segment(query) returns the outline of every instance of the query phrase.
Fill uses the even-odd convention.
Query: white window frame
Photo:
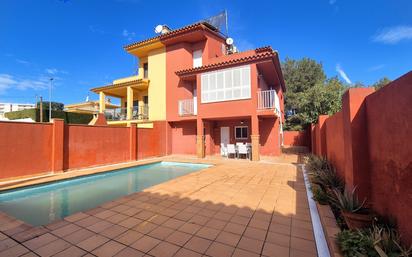
[[[193,54],[193,68],[201,67],[202,65],[202,57],[203,53],[202,49],[197,50],[193,51],[192,56]]]
[[[247,126],[235,126],[234,129],[234,135],[235,139],[245,140],[249,138],[249,127]],[[246,128],[247,134],[247,136],[245,137],[237,137],[236,131],[238,127],[239,128],[241,129],[241,135],[242,133],[242,129],[245,128]]]
[[[201,75],[201,103],[208,103],[229,101],[238,100],[251,99],[251,89],[252,85],[251,73],[251,69],[250,65],[240,66],[203,73]],[[222,78],[223,84],[221,87],[217,87],[217,83],[218,77]],[[235,84],[235,78],[234,74],[235,72],[241,75],[236,79],[238,84]],[[223,94],[223,99],[218,97],[219,92],[221,97]],[[237,92],[238,96],[235,96],[235,92]],[[229,81],[230,85],[225,83]],[[214,83],[210,83],[213,79]],[[212,95],[213,95],[212,100],[210,100]],[[243,75],[246,75],[245,79]]]

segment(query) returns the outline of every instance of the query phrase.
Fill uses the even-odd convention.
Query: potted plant
[[[356,187],[351,191],[345,189],[343,193],[339,190],[335,189],[333,190],[334,196],[331,200],[334,205],[341,210],[342,215],[348,227],[353,230],[358,229],[364,228],[369,226],[372,224],[373,216],[368,209],[364,207],[366,202],[365,198],[361,203],[355,193]]]

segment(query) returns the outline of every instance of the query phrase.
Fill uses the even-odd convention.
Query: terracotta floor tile
[[[220,242],[226,244],[230,246],[236,246],[238,243],[241,237],[241,235],[236,234],[224,231],[222,231],[218,236],[216,239],[217,242]]]
[[[289,247],[279,246],[281,245],[274,244],[267,242],[265,242],[263,249],[262,255],[270,257],[273,256],[277,256],[288,257],[289,255]]]
[[[101,221],[96,223],[90,226],[86,227],[87,229],[96,233],[99,233],[105,230],[113,225],[113,224],[107,221],[103,220]]]
[[[166,239],[169,235],[173,233],[174,231],[173,229],[161,226],[160,226],[156,228],[155,229],[148,233],[148,235],[158,239],[161,240],[162,240]]]
[[[252,239],[246,237],[242,237],[239,242],[237,246],[238,248],[260,254],[263,246],[263,241]]]
[[[227,222],[219,220],[211,219],[207,224],[206,222],[206,226],[209,227],[216,229],[222,229],[226,226]]]
[[[195,234],[201,227],[201,226],[196,224],[190,223],[186,223],[184,224],[180,227],[178,229],[179,231],[184,232],[190,234]]]
[[[234,216],[233,215],[230,221],[230,222],[243,225],[247,225],[249,223],[250,219],[250,218],[237,215]]]
[[[76,231],[67,236],[64,237],[64,241],[65,240],[73,244],[76,244],[95,235],[96,234],[86,229],[80,229]]]
[[[142,223],[144,221],[142,220],[137,218],[131,217],[129,217],[118,223],[118,225],[128,228],[129,228],[129,229],[134,227]]]
[[[21,243],[26,241],[37,237],[47,233],[49,232],[48,229],[45,228],[41,226],[37,227],[34,227],[16,234],[12,236],[13,239]]]
[[[160,240],[150,237],[145,235],[132,244],[130,246],[135,249],[146,253],[153,249],[153,248],[161,242]]]
[[[73,214],[64,218],[66,220],[70,222],[74,222],[88,217],[89,215],[82,212],[78,212],[78,213]]]
[[[195,236],[193,236],[184,246],[184,248],[191,250],[192,250],[199,253],[204,254],[210,245],[211,245],[212,241],[202,238]]]
[[[284,235],[282,234],[269,232],[267,236],[266,241],[272,243],[282,246],[286,247],[290,247],[290,243],[291,239],[289,235]]]
[[[115,240],[126,245],[130,245],[135,242],[139,239],[145,235],[141,233],[133,230],[129,230],[127,231],[115,238]]]
[[[80,257],[85,255],[86,253],[85,251],[80,248],[79,248],[75,246],[72,246],[60,252],[53,256],[54,257],[69,257],[67,256],[74,257]]]
[[[314,241],[314,238],[313,231],[311,228],[310,230],[302,228],[296,227],[292,227],[291,235],[294,237],[296,237],[308,240]]]
[[[265,240],[267,232],[266,230],[263,230],[251,227],[247,227],[243,235],[244,236],[254,239],[263,241],[264,240]]]
[[[34,250],[49,243],[58,239],[56,236],[49,233],[47,233],[45,234],[27,241],[23,243],[23,245],[32,250]],[[0,248],[1,251],[1,246]],[[0,244],[1,245],[1,241]]]
[[[170,243],[166,242],[161,242],[150,251],[149,254],[156,257],[170,257],[174,256],[176,252],[180,249],[180,247]]]
[[[291,235],[291,225],[287,225],[277,224],[272,223],[269,228],[269,232],[271,232],[278,233],[286,235]]]
[[[166,241],[170,242],[179,246],[182,246],[186,244],[192,236],[193,235],[189,234],[179,231],[174,231],[170,236],[165,239]]]
[[[0,256],[5,257],[11,257],[20,256],[24,254],[29,252],[29,250],[23,246],[19,244],[12,247],[0,252]]]
[[[59,237],[64,237],[69,235],[80,229],[81,229],[81,227],[74,224],[69,224],[65,226],[52,231],[50,232]]]
[[[196,252],[183,248],[182,248],[173,256],[176,257],[201,257],[202,255]]]
[[[303,251],[310,253],[316,253],[316,245],[314,241],[311,241],[299,238],[293,237],[291,239],[291,248]]]
[[[185,224],[185,222],[172,218],[169,219],[162,224],[162,225],[173,229],[177,229],[183,225]]]
[[[306,251],[303,251],[291,248],[290,251],[290,257],[317,257],[319,256],[315,253],[310,253]]]
[[[77,246],[89,252],[93,251],[93,250],[110,240],[109,239],[105,237],[99,235],[95,235],[85,240],[78,243]]]
[[[72,245],[64,240],[58,239],[54,241],[53,241],[50,243],[39,248],[35,250],[34,251],[34,252],[43,257],[46,257],[51,256],[60,252],[70,247]]]
[[[227,223],[225,227],[224,226],[224,231],[232,233],[241,235],[245,231],[246,227],[245,225],[242,225],[234,223]]]
[[[130,247],[126,247],[115,255],[115,257],[141,257],[145,255],[146,254]]]
[[[238,248],[236,248],[233,253],[232,257],[258,257],[261,255],[259,254],[258,254],[248,251]]]
[[[206,252],[206,255],[214,257],[230,257],[232,254],[234,250],[234,247],[229,246],[218,242],[213,242],[210,246]]]
[[[207,239],[214,241],[218,235],[221,231],[219,230],[207,227],[203,227],[196,233],[196,237],[197,236]]]
[[[100,234],[108,238],[113,239],[117,237],[126,231],[127,231],[127,228],[124,227],[119,225],[112,225],[101,232]]]
[[[95,249],[92,253],[93,254],[99,257],[111,257],[115,255],[125,248],[126,246],[115,241],[111,240]]]

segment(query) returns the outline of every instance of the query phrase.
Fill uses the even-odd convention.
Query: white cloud
[[[136,37],[136,33],[135,32],[131,32],[126,29],[123,29],[122,36],[128,39],[129,41]]]
[[[352,82],[344,71],[341,67],[340,64],[337,64],[336,66],[336,70],[338,73],[343,79],[346,83],[351,84],[352,84]]]
[[[45,72],[51,75],[62,74],[68,74],[68,72],[64,70],[60,70],[55,68],[49,68],[45,69]]]
[[[398,26],[394,27],[386,28],[380,31],[374,36],[372,40],[375,42],[378,42],[386,44],[395,44],[403,40],[412,40],[412,26]]]
[[[381,65],[376,65],[369,68],[368,67],[368,71],[372,72],[370,71],[376,71],[381,69],[385,67],[385,65],[383,64],[379,64]]]
[[[36,80],[30,79],[19,79],[15,78],[11,75],[7,74],[0,74],[0,94],[3,94],[10,89],[25,90],[29,89],[38,90],[44,89],[48,87],[47,79],[43,78],[35,79]]]
[[[31,62],[21,59],[16,59],[15,61],[18,63],[26,65],[29,65],[30,63]]]

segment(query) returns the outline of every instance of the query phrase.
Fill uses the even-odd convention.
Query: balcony
[[[128,108],[122,108],[108,109],[104,111],[105,116],[107,120],[112,121],[134,120],[146,120],[149,118],[148,115],[149,114],[148,109],[148,105],[144,105],[140,106],[134,106],[131,111],[129,115],[128,116],[127,109]]]
[[[186,116],[197,115],[197,100],[192,98],[191,99],[187,99],[181,100],[178,101],[178,108],[179,116]]]
[[[257,94],[257,101],[258,105],[256,109],[261,110],[273,109],[278,117],[280,114],[280,103],[276,90],[265,90],[263,91],[258,91]]]

